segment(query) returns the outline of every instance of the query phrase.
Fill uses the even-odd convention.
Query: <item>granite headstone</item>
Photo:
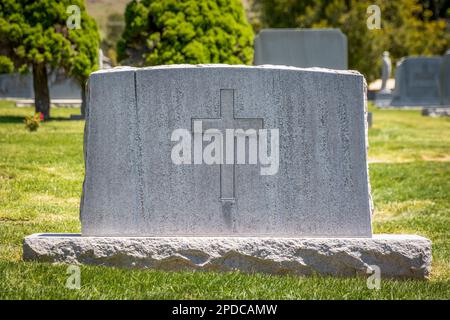
[[[34,96],[33,84],[31,76],[27,74],[12,73],[14,74],[0,74],[0,98],[30,98]]]
[[[395,89],[393,93],[392,106],[436,106],[440,105],[440,70],[442,59],[441,57],[408,57],[401,60],[397,66],[396,74]]]
[[[442,61],[440,78],[441,100],[441,104],[450,107],[450,50],[443,56]]]
[[[90,77],[89,104],[86,134],[86,176],[83,201],[81,205],[82,234],[94,236],[230,235],[261,236],[338,236],[366,237],[371,235],[370,202],[366,163],[365,118],[363,93],[364,80],[360,74],[346,71],[314,70],[302,70],[294,68],[227,66],[213,65],[200,67],[182,66],[116,70],[112,72],[96,72]],[[273,175],[261,175],[259,165],[214,165],[198,164],[176,165],[171,160],[171,151],[174,145],[170,138],[173,131],[180,128],[191,129],[195,120],[202,121],[203,128],[232,129],[279,129],[279,171]]]
[[[347,38],[339,29],[263,29],[255,39],[254,52],[254,65],[261,65],[267,64],[278,65],[286,65],[298,67],[319,67],[344,70],[348,68]]]
[[[0,74],[0,98],[11,98],[30,99],[34,99],[33,78],[31,73],[23,74],[14,73],[10,74]],[[77,81],[70,77],[67,77],[62,70],[51,70],[48,75],[48,82],[50,97],[52,99],[81,99],[81,88]]]

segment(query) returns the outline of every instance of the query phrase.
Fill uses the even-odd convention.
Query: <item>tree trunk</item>
[[[81,106],[81,115],[84,120],[85,118],[86,109],[87,99],[86,101],[87,97],[86,91],[87,89],[87,82],[82,80],[81,82],[80,80],[81,92],[82,101]]]
[[[47,69],[45,63],[37,63],[33,65],[33,82],[35,105],[35,111],[43,113],[44,119],[50,119],[50,99],[48,83]]]

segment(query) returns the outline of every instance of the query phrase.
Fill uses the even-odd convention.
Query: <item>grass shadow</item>
[[[0,116],[0,124],[4,123],[5,124],[13,124],[24,123],[25,116]],[[52,122],[71,121],[78,121],[81,119],[73,119],[69,117],[51,117],[51,118],[45,121],[46,122]]]
[[[24,117],[16,116],[0,116],[0,123],[23,123],[24,121]]]
[[[67,117],[51,117],[51,118],[45,121],[46,122],[51,122],[56,121],[54,122],[69,121],[76,121],[85,120],[83,119],[79,119]]]

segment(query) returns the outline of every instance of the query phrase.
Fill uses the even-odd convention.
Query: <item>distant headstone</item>
[[[219,65],[174,65],[139,69],[123,68],[95,72],[90,76],[85,141],[85,176],[81,206],[82,235],[44,234],[25,237],[23,253],[25,260],[94,264],[174,270],[199,270],[260,272],[305,275],[317,274],[353,276],[367,274],[371,265],[378,265],[384,277],[426,278],[430,273],[431,241],[418,236],[392,235],[372,235],[371,220],[372,208],[368,176],[366,107],[364,78],[359,72],[274,66],[255,67]]]
[[[408,57],[401,60],[397,66],[396,75],[395,89],[393,93],[392,106],[436,106],[440,105],[440,70],[442,59],[441,57]]]
[[[23,74],[14,73],[12,74],[0,74],[0,98],[11,98],[30,99],[34,99],[33,79],[31,73]],[[62,70],[54,70],[49,72],[48,77],[48,82],[51,99],[81,99],[81,88],[78,82],[72,78],[66,76]]]
[[[62,69],[56,69],[49,73],[49,83],[50,99],[81,99],[81,87],[79,83],[73,78],[66,75]]]
[[[381,79],[382,81],[381,86],[380,93],[386,94],[391,92],[392,91],[387,88],[387,83],[390,77],[392,65],[391,67],[391,60],[389,56],[389,52],[386,50],[383,54],[382,61],[382,66]]]
[[[388,81],[390,77],[392,65],[391,64],[391,60],[389,56],[389,52],[385,51],[383,54],[382,58],[381,81],[381,87],[379,91],[375,93],[375,97],[374,102],[376,106],[383,107],[391,105],[392,95],[391,89],[388,88]]]
[[[450,116],[450,107],[445,107],[447,108],[441,107],[443,108],[423,108],[422,110],[422,114],[423,116],[436,117],[446,117]]]
[[[0,74],[0,98],[29,98],[34,96],[33,84],[30,75],[26,74],[12,73],[14,74]]]
[[[440,78],[441,100],[441,104],[443,105],[450,106],[450,50],[448,50],[446,54],[446,55],[443,56],[442,61]]]
[[[304,68],[311,67],[319,67],[344,70],[348,69],[347,37],[338,29],[263,29],[255,39],[254,64],[259,65],[269,64],[274,65],[286,65]]]
[[[111,69],[111,59],[104,55],[103,50],[101,49],[99,49],[98,61],[99,65],[99,70],[106,69]]]

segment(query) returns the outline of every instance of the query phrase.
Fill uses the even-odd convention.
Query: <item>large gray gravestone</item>
[[[255,39],[254,52],[254,65],[270,64],[275,65],[286,65],[300,67],[320,67],[343,70],[348,69],[347,37],[338,29],[263,29]]]
[[[364,120],[363,77],[358,74],[320,70],[302,71],[294,69],[207,66],[193,67],[151,68],[136,70],[124,70],[110,74],[96,73],[91,76],[86,148],[86,177],[81,213],[83,233],[87,235],[118,236],[206,235],[285,236],[344,236],[363,237],[371,235]],[[260,165],[175,165],[170,158],[174,144],[170,139],[171,133],[178,128],[192,128],[195,119],[203,121],[203,131],[209,128],[226,129],[279,129],[279,171],[274,175],[260,175]],[[121,88],[105,95],[115,83],[121,83]]]
[[[401,60],[397,66],[396,75],[396,86],[393,93],[392,106],[435,106],[440,105],[440,70],[442,59],[441,57],[409,57]]]
[[[440,78],[441,100],[441,104],[446,106],[450,106],[450,50],[443,56],[442,61]]]
[[[384,276],[423,278],[429,276],[431,257],[431,242],[419,236],[389,235],[372,235],[371,226],[372,211],[367,166],[367,116],[364,78],[357,72],[275,66],[254,67],[218,65],[176,65],[145,68],[119,68],[92,73],[90,78],[85,136],[85,177],[81,207],[82,235],[40,234],[28,236],[24,242],[24,260],[31,260],[179,270],[236,270],[274,273],[348,275],[365,274],[372,264],[380,266]]]

